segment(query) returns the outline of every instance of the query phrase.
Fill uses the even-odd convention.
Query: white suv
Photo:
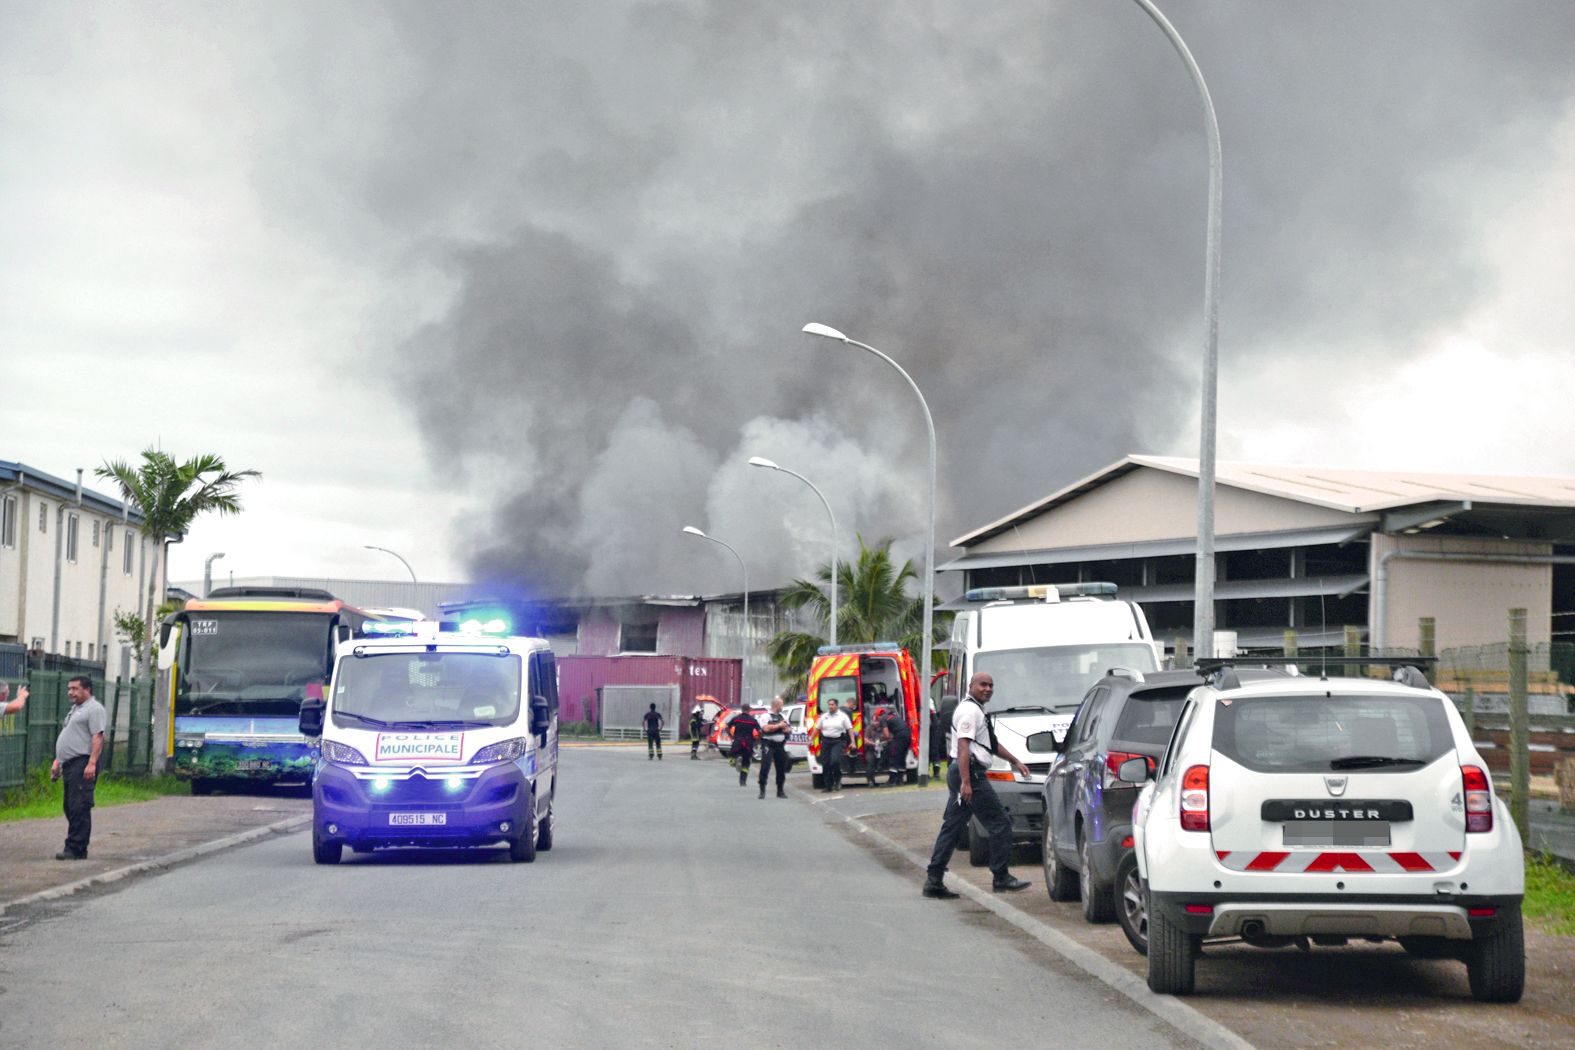
[[[1411,666],[1397,669],[1394,680],[1287,676],[1241,682],[1225,660],[1199,666],[1216,677],[1189,695],[1161,764],[1134,807],[1135,848],[1145,886],[1149,928],[1148,984],[1156,993],[1189,994],[1194,987],[1194,964],[1205,938],[1236,938],[1259,947],[1344,944],[1349,938],[1396,939],[1412,956],[1464,960],[1473,997],[1482,1001],[1518,1002],[1524,983],[1523,926],[1524,862],[1520,838],[1453,703]],[[1120,779],[1142,784],[1149,774],[1139,759],[1122,765]]]

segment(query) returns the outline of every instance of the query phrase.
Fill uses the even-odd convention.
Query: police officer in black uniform
[[[777,697],[772,700],[770,709],[761,726],[762,757],[759,774],[759,798],[765,798],[768,775],[774,764],[776,771],[776,798],[786,798],[785,779],[789,764],[786,746],[792,727],[782,712],[783,698]]]

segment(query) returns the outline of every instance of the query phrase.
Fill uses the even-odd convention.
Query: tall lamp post
[[[937,460],[935,432],[931,413],[921,391],[908,373],[892,358],[872,346],[850,338],[838,330],[819,323],[809,323],[802,328],[804,333],[836,340],[872,353],[896,370],[908,384],[919,401],[927,427],[928,443],[928,508],[922,588],[922,607],[920,743],[919,783],[926,784],[929,779],[924,772],[930,745],[930,720],[928,716],[928,704],[932,663],[933,637],[933,586],[935,537]]]
[[[836,522],[831,506],[822,492],[803,475],[782,466],[767,458],[756,456],[748,461],[751,466],[764,468],[784,473],[796,478],[808,486],[821,501],[827,512],[831,527],[831,554],[830,571],[831,579],[829,644],[834,647],[838,644],[838,570],[837,566],[838,536]]]
[[[413,569],[407,561],[400,555],[396,552],[389,549],[378,546],[368,545],[364,545],[364,549],[378,551],[389,554],[399,560],[410,574],[412,582],[418,582]]]
[[[204,567],[204,577],[203,596],[206,597],[211,593],[212,587],[212,565],[215,560],[225,557],[225,552],[217,552],[209,555],[205,560]]]
[[[1185,65],[1200,98],[1205,118],[1209,155],[1209,192],[1207,226],[1204,317],[1205,336],[1200,419],[1200,439],[1195,590],[1194,646],[1197,657],[1213,656],[1215,568],[1214,514],[1218,359],[1218,293],[1222,199],[1222,154],[1218,124],[1209,92],[1200,70],[1181,36],[1151,0],[1135,0],[1167,37]]]
[[[707,534],[694,526],[684,526],[680,531],[717,544],[727,549],[739,563],[743,578],[743,599],[745,656],[746,664],[751,644],[749,612],[749,592],[747,568],[742,558],[735,548],[723,541]]]

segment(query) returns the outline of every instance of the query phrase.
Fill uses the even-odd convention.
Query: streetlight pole
[[[743,578],[743,600],[745,657],[746,665],[751,647],[751,640],[749,614],[749,590],[747,568],[742,558],[735,548],[723,541],[707,534],[694,526],[684,526],[681,531],[715,543],[727,549],[739,563]]]
[[[831,580],[829,644],[834,647],[838,644],[838,570],[837,565],[838,535],[835,517],[829,502],[821,491],[804,476],[790,469],[783,467],[771,460],[756,456],[748,461],[750,465],[778,471],[794,477],[806,484],[819,498],[827,512],[831,527],[831,555],[830,570]]]
[[[1200,98],[1204,112],[1209,154],[1209,192],[1207,224],[1204,320],[1205,336],[1200,419],[1200,439],[1195,590],[1194,649],[1197,657],[1213,656],[1215,568],[1214,514],[1218,361],[1218,293],[1222,199],[1222,154],[1218,124],[1209,92],[1200,70],[1181,36],[1151,0],[1135,0],[1167,37],[1185,65]]]
[[[922,588],[922,618],[920,708],[919,784],[927,784],[928,778],[925,772],[930,743],[930,722],[928,709],[933,647],[933,589],[935,537],[937,460],[935,431],[931,414],[924,396],[909,374],[893,359],[874,347],[851,338],[837,330],[820,323],[809,323],[802,328],[804,333],[836,340],[872,353],[896,370],[908,384],[919,401],[927,427],[928,445],[928,508]]]
[[[210,555],[205,559],[204,568],[204,574],[203,597],[207,597],[211,593],[212,587],[212,565],[215,560],[225,557],[225,552],[217,552]]]
[[[410,574],[412,582],[418,582],[415,572],[408,562],[400,555],[396,552],[383,547],[370,545],[364,545],[364,549],[379,551],[391,555],[400,561]]]

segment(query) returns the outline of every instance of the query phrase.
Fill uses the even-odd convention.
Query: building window
[[[66,527],[66,557],[68,562],[75,563],[78,557],[78,533],[79,517],[76,513],[67,514]]]
[[[646,623],[625,623],[620,626],[620,653],[657,653],[657,643],[658,623],[654,621]]]
[[[92,546],[96,548],[100,546],[100,539],[101,523],[96,519],[92,520],[91,538]]]
[[[38,528],[39,532],[43,533],[47,533],[48,514],[48,505],[40,501]]]
[[[87,647],[87,656],[90,661],[94,659],[95,643],[89,643]]]
[[[74,654],[75,658],[80,659],[82,656],[82,642],[78,640],[75,644],[75,650]]]
[[[127,529],[124,533],[123,554],[123,574],[130,577],[133,572],[133,559],[134,547],[131,530]]]
[[[16,532],[18,507],[16,496],[6,496],[0,503],[0,545],[10,549],[16,547]]]

